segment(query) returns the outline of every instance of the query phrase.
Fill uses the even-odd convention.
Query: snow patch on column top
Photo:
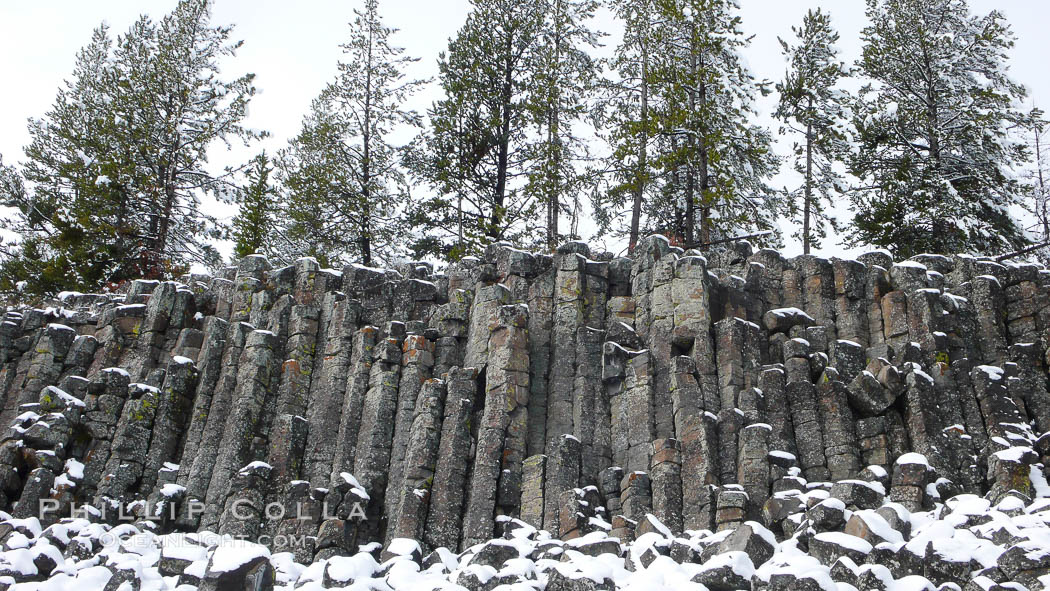
[[[902,454],[895,463],[899,465],[912,464],[917,464],[929,467],[929,463],[927,459],[924,455],[913,452]]]

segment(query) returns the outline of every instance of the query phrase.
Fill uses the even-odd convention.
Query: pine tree
[[[276,197],[276,191],[270,182],[270,175],[273,171],[273,167],[265,151],[254,158],[248,170],[247,184],[239,192],[240,209],[232,224],[232,237],[234,241],[234,256],[239,259],[252,254],[263,254],[272,256],[278,252],[277,243],[277,218],[279,206]]]
[[[546,246],[551,250],[560,243],[563,235],[560,219],[564,212],[570,215],[569,237],[576,237],[580,201],[579,196],[589,187],[591,175],[586,163],[590,155],[587,139],[577,129],[580,123],[591,115],[590,99],[594,94],[600,73],[600,65],[589,52],[599,45],[599,35],[587,27],[598,6],[596,0],[539,0],[544,15],[533,65],[534,84],[530,108],[538,139],[534,147],[535,161],[525,190],[546,208]]]
[[[138,274],[139,268],[132,262],[136,240],[135,232],[130,223],[130,180],[135,168],[126,156],[131,147],[121,139],[120,122],[112,106],[117,77],[111,55],[112,42],[105,24],[95,29],[90,42],[77,53],[72,79],[59,88],[53,105],[44,118],[29,121],[30,143],[25,149],[26,158],[21,175],[29,186],[17,185],[17,191],[5,192],[4,201],[17,213],[5,222],[5,228],[19,235],[18,247],[11,247],[0,271],[0,288],[7,290],[22,284],[25,292],[42,295],[64,290],[91,290],[105,283]]]
[[[779,167],[768,130],[750,123],[755,117],[754,102],[757,96],[769,93],[768,82],[757,81],[739,53],[751,43],[742,29],[735,0],[659,0],[660,17],[667,23],[663,29],[657,73],[664,94],[663,109],[658,115],[660,132],[671,146],[661,166],[669,173],[669,190],[665,192],[668,214],[679,221],[675,233],[687,244],[703,244],[744,233],[771,231],[771,237],[758,239],[759,243],[776,243],[779,232],[775,222],[782,209],[778,196],[766,183]]]
[[[972,16],[965,0],[867,0],[867,16],[872,23],[861,33],[865,44],[858,64],[862,74],[874,80],[860,91],[855,123],[860,142],[851,159],[851,171],[862,180],[862,187],[853,193],[855,211],[853,236],[858,240],[889,249],[901,257],[924,252],[942,253],[971,251],[988,253],[1021,245],[1026,239],[1007,209],[1017,202],[1022,189],[1008,170],[1027,159],[1027,147],[1007,137],[1009,128],[1028,125],[1029,116],[1016,108],[1025,95],[1024,87],[1009,80],[1005,55],[1013,44],[1013,37],[1002,13],[995,10],[984,16]]]
[[[793,144],[794,167],[803,178],[802,189],[793,194],[791,211],[801,213],[801,228],[797,236],[803,244],[803,251],[806,255],[826,237],[825,224],[838,231],[836,221],[824,209],[843,188],[843,177],[834,167],[845,158],[848,148],[843,126],[848,117],[846,96],[836,86],[842,78],[850,75],[845,64],[838,60],[836,46],[840,36],[832,27],[829,15],[819,9],[807,11],[801,27],[791,27],[798,44],[793,45],[780,38],[783,53],[790,63],[783,81],[775,86],[781,97],[775,116],[783,122],[781,133],[789,132],[802,137]]]
[[[405,79],[405,68],[417,59],[403,55],[403,49],[390,45],[390,38],[397,30],[382,25],[376,0],[366,0],[363,11],[357,11],[348,42],[342,46],[347,59],[339,63],[339,75],[315,100],[299,134],[281,156],[282,177],[289,194],[287,235],[297,249],[326,263],[357,261],[370,266],[376,261],[390,262],[404,252],[407,226],[408,183],[401,164],[408,146],[394,144],[392,136],[399,128],[422,126],[419,114],[404,107],[405,100],[425,82]]]
[[[241,43],[229,43],[230,27],[210,27],[211,0],[181,0],[173,12],[156,23],[143,16],[114,43],[105,26],[97,28],[90,43],[79,52],[72,79],[58,90],[54,104],[44,118],[30,122],[31,139],[22,172],[28,187],[16,206],[19,213],[9,228],[19,232],[24,252],[5,264],[0,271],[4,285],[27,280],[41,295],[65,289],[94,290],[132,278],[172,276],[192,263],[218,265],[220,256],[208,240],[220,234],[217,221],[201,212],[200,199],[205,192],[227,199],[233,187],[233,169],[215,175],[208,166],[208,150],[216,141],[251,140],[261,135],[240,126],[253,91],[251,74],[226,82],[219,75],[219,60],[233,56]]]
[[[604,82],[603,95],[600,99],[601,115],[599,134],[611,148],[604,171],[608,187],[604,194],[596,194],[593,205],[594,216],[600,232],[628,236],[628,250],[632,252],[640,237],[643,209],[659,192],[658,173],[650,156],[655,130],[652,106],[654,80],[652,64],[656,50],[656,31],[659,27],[654,0],[612,0],[611,7],[624,25],[624,33],[608,65],[616,77]],[[630,213],[627,229],[617,226],[628,206]]]
[[[15,167],[3,164],[3,155],[0,153],[0,205],[11,208],[16,208],[27,202],[24,182],[21,175]],[[4,237],[0,237],[0,255],[5,263],[18,256],[17,243],[5,242]],[[3,282],[4,278],[2,262],[0,264],[0,292],[4,289]],[[0,224],[0,228],[5,226],[11,221],[3,220],[8,223]]]
[[[215,219],[201,211],[201,195],[208,193],[228,202],[236,192],[235,170],[229,167],[217,175],[208,166],[208,150],[218,141],[228,144],[236,139],[246,144],[265,135],[242,126],[250,99],[255,95],[254,74],[246,74],[227,81],[220,76],[220,59],[234,56],[243,42],[229,42],[232,27],[210,25],[213,0],[180,0],[173,12],[155,23],[144,17],[134,24],[130,32],[118,40],[114,53],[115,68],[119,77],[113,103],[133,153],[136,226],[142,228],[144,265],[148,274],[164,275],[190,262],[213,266],[222,262],[209,240],[221,234]]]
[[[522,187],[534,165],[535,152],[529,137],[537,46],[544,14],[536,1],[498,0],[472,0],[473,11],[439,60],[439,82],[445,97],[434,104],[430,112],[430,127],[426,135],[426,152],[416,160],[416,172],[438,192],[417,210],[417,221],[426,222],[426,236],[416,244],[416,254],[437,254],[453,259],[477,252],[487,244],[503,240],[527,242],[535,235],[537,212],[541,203]]]
[[[15,207],[24,200],[25,191],[24,184],[20,173],[12,166],[5,165],[3,162],[3,155],[0,153],[0,204],[9,207]]]
[[[753,104],[757,94],[768,92],[767,83],[756,81],[738,53],[751,41],[743,33],[733,0],[623,0],[615,5],[619,17],[625,21],[625,34],[612,65],[618,75],[606,100],[608,138],[612,146],[609,171],[613,182],[608,194],[595,205],[600,229],[610,229],[615,214],[631,198],[629,249],[633,247],[641,233],[659,232],[688,245],[705,244],[731,235],[758,230],[774,231],[781,203],[766,181],[779,167],[768,131],[750,123],[755,114]]]

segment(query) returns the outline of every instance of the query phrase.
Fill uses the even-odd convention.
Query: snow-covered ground
[[[44,528],[37,518],[17,519],[0,512],[0,589],[49,591],[82,590],[142,591],[212,589],[316,589],[403,590],[447,589],[492,590],[565,589],[684,590],[785,589],[840,591],[879,589],[888,591],[953,590],[977,591],[1043,589],[1050,583],[1050,490],[1039,464],[1031,470],[1036,499],[1008,493],[996,503],[974,495],[961,495],[933,503],[929,510],[913,512],[889,500],[863,508],[836,497],[826,484],[776,494],[780,513],[764,512],[765,526],[753,520],[723,531],[688,531],[677,537],[650,515],[637,526],[638,538],[627,544],[600,530],[564,542],[514,519],[501,520],[505,535],[457,554],[442,548],[425,555],[414,540],[394,539],[384,551],[379,544],[364,545],[353,556],[338,556],[307,565],[296,563],[291,552],[273,553],[262,545],[209,533],[155,535],[148,527],[125,524],[114,527],[71,518]],[[874,481],[860,484],[878,491],[882,484]],[[921,463],[925,458],[911,453],[906,460]]]

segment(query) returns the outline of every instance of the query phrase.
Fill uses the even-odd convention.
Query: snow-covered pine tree
[[[25,189],[23,180],[21,175],[14,166],[5,165],[3,162],[3,155],[0,153],[0,204],[9,207],[16,207],[24,198]]]
[[[801,27],[791,27],[795,37],[792,41],[779,40],[789,64],[784,80],[775,85],[780,97],[775,116],[782,122],[781,133],[792,133],[798,138],[793,144],[794,168],[803,178],[801,189],[790,192],[790,211],[795,216],[801,215],[801,226],[796,235],[803,245],[803,251],[806,255],[826,237],[826,225],[838,231],[836,220],[827,213],[825,208],[842,192],[844,179],[836,167],[848,153],[848,141],[843,127],[848,119],[846,94],[836,85],[850,74],[844,63],[838,60],[836,45],[840,36],[832,26],[830,16],[819,9],[807,11]]]
[[[418,59],[404,55],[404,50],[390,43],[397,30],[383,25],[376,0],[366,0],[363,10],[356,10],[348,41],[342,46],[346,58],[338,63],[339,74],[312,103],[301,130],[280,157],[283,184],[288,192],[286,212],[288,237],[298,254],[314,256],[327,266],[354,261],[368,266],[378,262],[389,263],[405,252],[408,185],[402,164],[408,146],[394,142],[397,130],[421,127],[421,116],[404,104],[425,82],[406,77],[406,68]]]
[[[542,204],[523,187],[534,164],[535,153],[530,136],[538,42],[544,15],[540,2],[533,0],[471,0],[472,10],[462,28],[439,58],[439,81],[444,97],[432,105],[425,141],[427,150],[416,162],[416,173],[437,192],[417,209],[415,219],[426,227],[425,236],[416,243],[416,254],[435,254],[453,259],[477,252],[489,243],[504,240],[521,243],[532,241],[538,232],[537,215]]]
[[[234,241],[233,255],[237,259],[253,254],[262,254],[281,259],[279,245],[283,244],[283,238],[278,233],[278,224],[279,206],[276,189],[269,180],[274,167],[264,150],[253,159],[247,171],[246,183],[238,192],[239,211],[232,221],[231,236]]]
[[[588,27],[598,7],[597,0],[539,0],[543,14],[537,49],[534,56],[533,75],[535,79],[530,108],[538,139],[534,145],[535,159],[524,190],[546,208],[546,247],[554,249],[565,235],[576,239],[580,207],[580,196],[590,185],[588,141],[578,128],[592,111],[590,102],[600,75],[600,66],[590,53],[599,43],[600,35]],[[571,216],[568,232],[559,224],[563,212]]]
[[[1031,167],[1027,174],[1030,187],[1030,197],[1026,204],[1027,209],[1035,216],[1035,224],[1028,229],[1034,234],[1040,237],[1041,242],[1050,241],[1050,153],[1048,149],[1046,132],[1050,123],[1044,119],[1042,111],[1036,109],[1031,112],[1032,120],[1028,129],[1026,130],[1032,157]]]
[[[1026,126],[1029,116],[1018,108],[1026,90],[1007,76],[1007,51],[1013,46],[1013,36],[1003,14],[995,10],[981,17],[971,14],[966,0],[867,0],[866,12],[871,24],[863,30],[864,49],[858,64],[861,73],[873,81],[860,92],[855,119],[859,140],[851,159],[851,171],[862,180],[860,189],[853,192],[854,209],[853,236],[860,241],[889,249],[901,257],[922,253],[972,252],[991,253],[1019,246],[1026,240],[1008,208],[1019,201],[1023,188],[1010,170],[1027,159],[1027,146],[1008,135],[1011,128]]]
[[[14,214],[3,222],[6,230],[19,235],[19,243],[9,245],[0,272],[0,289],[7,291],[21,284],[23,293],[43,295],[65,290],[95,290],[103,284],[141,274],[134,258],[138,235],[131,221],[134,166],[127,154],[133,149],[123,137],[121,122],[112,108],[118,77],[111,57],[112,40],[105,24],[95,29],[90,42],[77,53],[72,77],[57,91],[55,101],[43,118],[29,121],[30,144],[25,148],[26,159],[20,173],[26,184],[13,182],[4,189],[3,202],[14,209]]]
[[[172,276],[192,263],[219,264],[219,256],[208,239],[218,235],[218,223],[201,211],[200,200],[204,191],[225,197],[233,186],[231,169],[215,175],[208,166],[207,150],[217,141],[250,140],[261,135],[240,126],[254,90],[250,73],[228,82],[219,77],[219,60],[233,55],[240,43],[228,43],[231,28],[210,26],[210,0],[181,0],[173,12],[156,23],[143,16],[113,44],[104,25],[96,29],[90,43],[78,53],[72,80],[59,90],[53,108],[41,119],[31,122],[23,174],[28,186],[14,222],[26,252],[4,263],[4,282],[26,280],[31,288],[42,294],[68,289],[93,290],[131,278]]]
[[[654,101],[652,64],[656,50],[657,12],[654,0],[611,0],[610,7],[625,26],[622,38],[607,66],[613,75],[603,81],[598,103],[600,117],[597,134],[610,148],[604,167],[605,190],[594,194],[593,213],[599,232],[628,237],[628,250],[632,252],[642,232],[642,218],[645,206],[660,193],[658,174],[651,153],[655,131],[652,113]],[[625,217],[629,220],[625,227],[621,222]]]
[[[18,224],[22,211],[20,207],[27,203],[24,181],[18,170],[13,166],[3,164],[3,157],[0,153],[0,205],[11,208],[16,208],[17,213],[14,219],[0,219],[0,228],[8,229],[12,225]],[[0,292],[9,290],[17,280],[13,282],[8,281],[6,266],[7,262],[20,256],[20,248],[18,242],[12,242],[8,237],[0,236],[0,260],[4,261],[0,266]]]
[[[626,203],[631,202],[629,244],[631,248],[641,233],[663,232],[684,244],[706,243],[720,238],[764,229],[775,232],[767,241],[775,243],[780,200],[766,182],[779,166],[768,131],[750,123],[755,113],[753,104],[758,94],[768,92],[767,83],[756,81],[738,52],[751,41],[743,33],[733,0],[622,0],[613,4],[625,25],[625,35],[612,63],[616,76],[605,98],[604,135],[612,147],[608,175],[611,187],[594,206],[600,230],[616,230],[615,222]]]
[[[123,143],[128,146],[128,158],[133,164],[132,221],[143,241],[142,259],[145,275],[164,276],[192,262],[212,266],[222,263],[210,241],[222,231],[214,218],[201,210],[201,197],[207,193],[228,202],[236,193],[236,170],[229,167],[217,173],[208,164],[208,150],[218,141],[228,145],[238,139],[245,145],[265,135],[242,126],[250,99],[255,95],[254,74],[245,74],[228,81],[220,73],[220,60],[234,56],[242,41],[230,42],[232,27],[210,25],[213,0],[180,0],[172,12],[156,23],[143,16],[116,44],[113,60],[117,77],[110,108],[114,110]]]
[[[755,116],[754,103],[757,95],[769,93],[768,82],[756,80],[739,52],[750,44],[750,38],[743,33],[736,0],[658,0],[657,5],[661,26],[658,38],[661,47],[653,67],[664,98],[656,115],[658,132],[666,138],[669,148],[660,162],[670,182],[662,201],[654,204],[653,218],[677,220],[673,233],[688,245],[759,231],[773,232],[757,242],[775,244],[780,240],[776,220],[781,211],[781,200],[766,182],[780,167],[768,130],[751,123]]]

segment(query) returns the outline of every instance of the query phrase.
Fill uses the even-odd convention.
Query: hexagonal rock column
[[[559,519],[561,510],[560,503],[562,499],[562,494],[577,487],[579,483],[579,478],[581,447],[579,440],[571,435],[564,435],[555,441],[546,462],[546,467],[543,498],[544,499],[543,528],[551,533],[560,531]]]
[[[274,356],[276,337],[272,332],[256,330],[249,334],[239,363],[236,383],[228,413],[225,418],[225,427],[215,460],[206,494],[206,509],[201,518],[201,527],[208,528],[218,524],[219,516],[232,478],[237,471],[251,460],[250,454],[264,406],[276,367]]]
[[[370,495],[367,524],[378,530],[381,526],[380,520],[384,516],[383,507],[390,463],[401,372],[402,344],[405,334],[405,325],[399,322],[389,322],[384,332],[389,336],[377,343],[377,352],[370,372],[369,385],[362,409],[353,473]]]
[[[523,305],[500,306],[490,314],[488,325],[490,331],[486,372],[485,403],[478,431],[478,442],[463,524],[464,545],[468,546],[489,539],[494,535],[496,510],[498,505],[502,514],[516,514],[521,494],[521,465],[525,455],[529,368],[527,335],[528,309]]]
[[[419,395],[419,402],[415,411],[405,452],[400,479],[394,480],[388,488],[388,499],[393,492],[392,502],[388,502],[387,509],[390,524],[386,535],[387,541],[397,538],[423,539],[438,458],[446,391],[446,383],[439,379],[429,379],[423,385]]]
[[[653,454],[649,472],[651,480],[653,514],[674,533],[680,533],[683,529],[682,468],[681,446],[676,439],[658,439],[653,442]]]
[[[447,392],[436,467],[423,539],[428,548],[444,547],[454,551],[460,547],[461,531],[467,476],[471,459],[467,451],[471,446],[471,420],[477,394],[477,370],[470,368],[452,368],[447,375]]]

